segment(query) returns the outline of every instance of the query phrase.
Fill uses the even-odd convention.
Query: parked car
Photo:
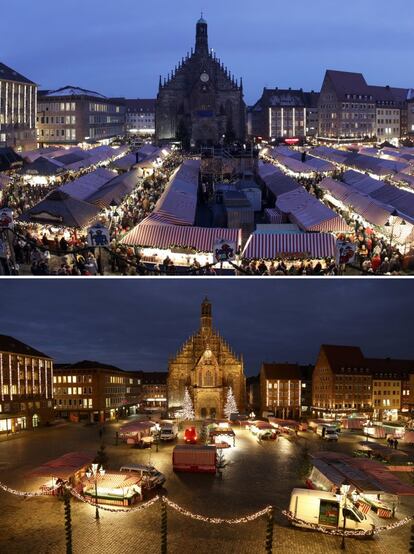
[[[163,440],[173,440],[177,438],[178,436],[178,426],[175,424],[171,424],[167,423],[169,424],[161,424],[160,435],[160,439]]]
[[[196,428],[194,427],[189,427],[191,428],[187,428],[184,433],[184,440],[186,443],[195,444],[197,441],[197,435]]]
[[[131,473],[138,474],[142,478],[143,486],[144,488],[151,489],[162,486],[166,480],[165,476],[154,467],[152,466],[140,464],[134,464],[132,465],[124,466],[120,468],[120,472],[125,473]]]

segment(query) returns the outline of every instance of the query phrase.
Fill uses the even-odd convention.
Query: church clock
[[[203,83],[207,83],[208,82],[210,78],[208,74],[205,72],[203,72],[200,77],[200,79]]]

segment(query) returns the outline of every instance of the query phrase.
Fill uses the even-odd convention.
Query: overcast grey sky
[[[315,280],[310,278],[281,280],[263,279],[153,279],[104,279],[0,280],[0,333],[13,336],[50,355],[58,362],[73,362],[86,359],[108,363],[130,370],[167,370],[169,356],[175,354],[185,340],[199,328],[200,304],[207,294],[213,304],[213,324],[237,354],[244,354],[246,375],[257,374],[262,361],[314,363],[321,343],[360,345],[367,356],[380,357],[414,358],[414,344],[412,336],[414,305],[412,280],[374,279],[329,279]]]
[[[319,90],[326,68],[363,72],[370,84],[414,87],[414,78],[412,72],[414,48],[413,36],[414,4],[413,0],[347,0],[299,0],[288,2],[284,0],[262,0],[258,3],[251,0],[158,0],[152,3],[139,0],[0,0],[0,60],[38,83],[43,88],[58,88],[68,84],[96,90],[109,96],[152,97],[156,94],[159,74],[166,75],[194,44],[195,24],[202,8],[209,25],[210,46],[235,75],[244,78],[246,101],[250,104],[257,100],[264,86],[276,86]]]

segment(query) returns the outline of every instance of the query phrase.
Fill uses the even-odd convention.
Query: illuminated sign
[[[296,144],[300,143],[299,142],[299,138],[286,138],[284,142],[287,144],[291,145]]]

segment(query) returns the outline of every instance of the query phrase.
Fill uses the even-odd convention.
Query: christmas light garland
[[[234,525],[252,522],[259,518],[268,514],[275,508],[270,505],[263,509],[248,515],[236,518],[227,518],[209,517],[194,513],[180,506],[166,497],[158,495],[144,503],[130,508],[120,507],[113,508],[97,503],[92,499],[88,499],[73,488],[65,484],[64,486],[70,493],[73,496],[82,502],[98,508],[102,510],[114,513],[129,513],[142,511],[160,501],[165,502],[168,506],[182,515],[198,521],[217,525],[222,524]],[[372,537],[384,531],[388,531],[401,527],[414,520],[414,516],[409,516],[402,519],[391,524],[379,527],[374,527],[370,530],[353,529],[353,530],[329,529],[318,524],[310,523],[296,517],[289,511],[278,508],[284,516],[288,518],[292,523],[296,523],[306,528],[329,535],[352,537]],[[49,496],[49,492],[37,492],[19,491],[8,486],[0,482],[0,489],[1,489],[14,495],[26,498],[36,497]]]
[[[273,508],[270,506],[268,506],[262,510],[249,515],[237,518],[229,519],[223,518],[209,517],[203,516],[199,514],[195,514],[183,508],[174,502],[163,496],[163,501],[165,501],[167,505],[181,514],[189,518],[213,524],[229,524],[231,525],[243,523],[247,523],[253,521],[262,516],[266,515]]]
[[[304,527],[330,535],[334,535],[354,537],[367,537],[376,535],[382,532],[398,528],[406,524],[414,519],[412,516],[403,519],[388,525],[379,527],[374,527],[370,530],[363,530],[359,529],[351,530],[342,530],[337,528],[329,529],[316,523],[310,523],[295,517],[292,513],[284,509],[281,513],[293,523],[297,523]]]
[[[84,503],[88,504],[94,507],[98,506],[98,508],[108,512],[117,513],[128,513],[141,511],[149,507],[154,504],[160,500],[160,496],[158,495],[146,502],[130,508],[125,508],[121,507],[115,508],[111,508],[95,502],[95,500],[89,499],[83,496],[74,489],[70,487],[66,487],[69,492],[76,498]]]
[[[19,491],[8,486],[0,482],[0,488],[5,491],[15,495],[17,496],[26,497],[33,497],[48,496],[49,494],[45,492],[35,492]]]

